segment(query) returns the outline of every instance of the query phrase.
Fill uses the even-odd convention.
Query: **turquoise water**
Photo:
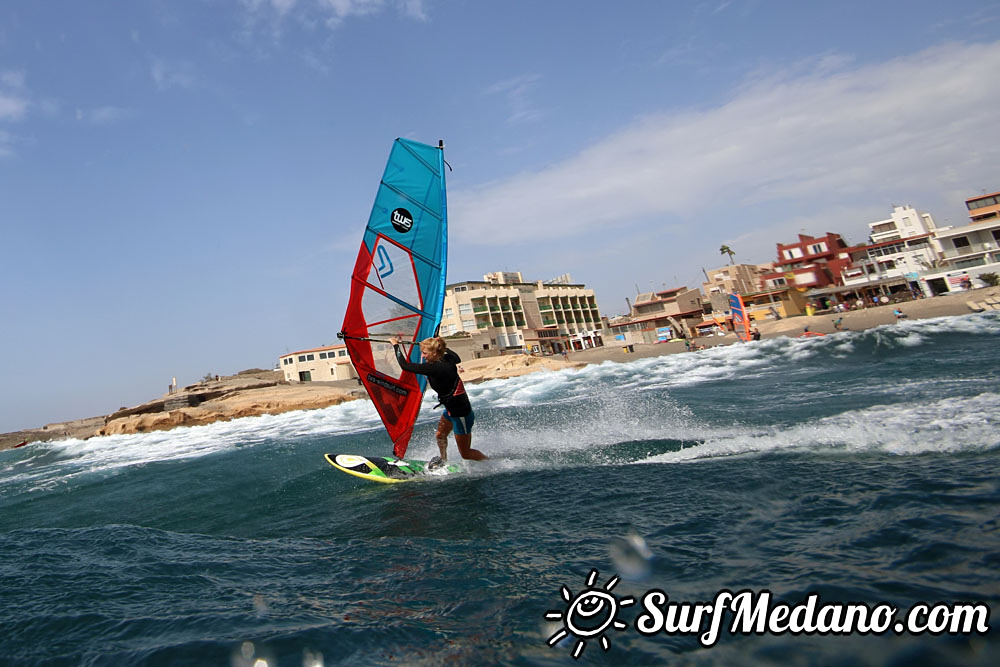
[[[722,589],[764,591],[792,605],[817,592],[824,602],[888,603],[904,611],[918,602],[1000,602],[1000,390],[1000,317],[974,315],[913,322],[810,339],[781,339],[469,386],[477,412],[476,445],[496,458],[460,476],[410,484],[376,485],[339,473],[322,460],[325,452],[382,454],[389,449],[368,402],[159,433],[38,444],[0,453],[0,664],[174,665],[453,664],[574,664],[575,634],[551,647],[547,639],[566,625],[545,612],[569,610],[560,589],[576,596],[596,569],[598,588],[620,576],[612,591],[620,600],[660,588],[674,601],[707,602]],[[577,664],[998,664],[998,634],[723,635],[713,648],[702,647],[696,633],[644,636],[636,628],[640,604],[617,609],[623,628],[587,638]],[[426,401],[410,453],[424,459],[433,454],[434,403]]]

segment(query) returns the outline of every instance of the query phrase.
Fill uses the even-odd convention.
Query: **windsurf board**
[[[336,468],[348,474],[378,483],[394,483],[418,480],[454,474],[461,470],[458,466],[451,464],[428,470],[426,461],[407,459],[400,459],[393,456],[381,457],[369,457],[351,454],[333,454],[327,453],[324,458]]]

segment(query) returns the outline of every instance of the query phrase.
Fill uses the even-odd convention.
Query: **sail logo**
[[[379,263],[379,264],[376,268],[379,278],[384,279],[386,278],[394,272],[394,267],[387,251],[383,245],[379,245],[376,249],[376,253]]]
[[[396,208],[391,215],[391,221],[392,225],[398,232],[403,233],[409,232],[413,225],[413,217],[407,209],[403,208]]]
[[[401,396],[406,396],[411,392],[404,387],[398,385],[371,373],[368,373],[366,378],[368,382],[388,390]]]

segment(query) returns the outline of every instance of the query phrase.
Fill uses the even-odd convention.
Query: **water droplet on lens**
[[[641,580],[647,578],[651,571],[653,555],[644,538],[634,531],[630,531],[625,537],[612,539],[609,549],[611,559],[617,571],[622,577],[634,580]]]

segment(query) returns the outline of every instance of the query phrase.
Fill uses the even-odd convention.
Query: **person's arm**
[[[412,363],[406,358],[401,349],[398,337],[393,337],[388,340],[393,346],[397,362],[401,369],[414,373],[427,375],[430,369],[431,364],[425,363]]]

